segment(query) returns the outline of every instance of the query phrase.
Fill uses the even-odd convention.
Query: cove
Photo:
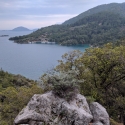
[[[55,45],[45,44],[18,44],[8,40],[10,38],[8,37],[24,35],[31,33],[31,31],[27,31],[23,32],[22,31],[18,32],[10,31],[0,31],[0,35],[5,35],[3,34],[10,35],[5,37],[0,37],[0,68],[4,69],[3,70],[13,74],[20,74],[26,77],[31,79],[38,80],[41,76],[42,74],[51,69],[55,67],[58,63],[57,59],[58,60],[62,58],[60,57],[65,53],[70,51],[77,50],[83,51],[90,46],[86,45],[82,46],[62,46],[54,44]]]

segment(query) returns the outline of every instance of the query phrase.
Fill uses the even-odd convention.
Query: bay
[[[61,57],[64,53],[69,52],[74,50],[78,50],[83,51],[90,46],[86,45],[82,46],[65,46],[45,44],[18,44],[8,40],[10,38],[8,37],[24,35],[31,33],[31,31],[27,31],[21,32],[23,31],[18,32],[10,31],[0,31],[0,36],[3,35],[10,35],[6,37],[0,37],[0,68],[4,69],[3,70],[13,74],[20,74],[26,77],[31,79],[38,80],[41,76],[42,74],[51,69],[55,67],[58,63],[57,59],[58,60],[62,58]]]

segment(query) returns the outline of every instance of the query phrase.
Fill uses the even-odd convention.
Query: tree
[[[35,85],[31,86],[31,88],[27,87],[18,87],[20,88],[9,87],[4,90],[0,92],[0,125],[13,125],[13,122],[15,118],[25,105],[27,105],[28,102],[33,95],[38,93],[39,94],[43,92],[42,89]]]
[[[116,118],[118,119],[117,115],[120,115],[121,119],[120,117],[121,122],[125,122],[125,113],[122,111],[125,110],[125,105],[124,101],[120,101],[121,102],[119,106],[118,104],[119,100],[121,99],[125,99],[125,90],[124,92],[125,86],[125,46],[119,45],[121,46],[113,46],[115,45],[109,43],[100,48],[91,48],[86,50],[82,55],[77,52],[76,51],[69,54],[64,54],[63,58],[64,59],[59,61],[60,64],[55,68],[60,72],[65,70],[67,71],[73,69],[77,69],[79,72],[78,78],[80,79],[84,79],[84,83],[80,84],[81,93],[85,95],[86,96],[90,96],[94,98],[99,102],[106,107],[111,117]],[[72,57],[73,54],[73,59],[68,57]]]

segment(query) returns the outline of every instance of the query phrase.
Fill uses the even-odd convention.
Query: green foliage
[[[73,100],[79,92],[79,84],[83,82],[83,80],[79,80],[77,76],[78,76],[78,73],[74,70],[75,71],[62,72],[58,74],[50,75],[52,76],[48,75],[44,75],[42,78],[42,80],[44,83],[45,84],[52,86],[50,87],[55,95],[65,99],[68,101]]]
[[[82,54],[76,51],[68,54],[68,53],[63,55],[63,59],[59,61],[59,65],[55,69],[59,72],[63,71],[76,70],[79,72],[78,76],[77,76],[79,80],[84,78],[84,83],[80,83],[80,93],[84,95],[91,98],[87,100],[93,101],[93,100],[97,101],[106,107],[110,115],[110,117],[114,118],[115,120],[123,122],[125,117],[125,91],[125,46],[121,45],[120,46],[116,46],[110,43],[98,48],[92,48],[88,49]],[[71,58],[74,54],[73,58],[69,59],[70,56]]]
[[[113,44],[108,44],[101,48],[97,48],[89,49],[85,52],[83,57],[81,58],[84,60],[84,64],[87,69],[87,72],[90,74],[86,77],[87,76],[83,76],[86,82],[84,83],[87,84],[88,84],[88,79],[90,79],[92,80],[89,80],[89,84],[93,85],[93,87],[94,89],[87,93],[88,94],[90,94],[94,96],[94,98],[106,107],[109,112],[110,116],[118,120],[118,115],[123,118],[119,121],[123,121],[125,114],[123,111],[124,111],[125,107],[124,98],[125,100],[125,92],[122,90],[125,89],[125,50],[125,46],[118,46],[118,47],[111,45]],[[97,93],[93,95],[93,90]]]
[[[113,125],[121,125],[112,119],[110,119],[110,124]]]
[[[34,84],[37,84],[32,80],[30,80],[20,75],[14,75],[7,72],[4,72],[1,68],[0,73],[0,91],[4,90],[6,88],[11,86],[14,87],[19,87],[24,86],[29,87]]]
[[[66,72],[70,70],[79,70],[80,72],[79,67],[81,67],[81,64],[83,66],[80,62],[80,60],[78,64],[78,59],[82,56],[82,52],[78,51],[80,50],[75,50],[68,53],[64,53],[66,54],[62,55],[62,60],[58,60],[59,64],[60,65],[56,66],[55,70],[58,71],[65,71]]]
[[[32,80],[27,79],[24,77],[20,75],[13,75],[7,72],[4,72],[2,69],[0,72],[0,125],[13,125],[13,121],[14,119],[17,115],[28,102],[33,95],[38,93],[42,93],[43,92],[42,89],[37,86],[37,83],[36,83]]]
[[[1,116],[0,120],[0,122],[1,120],[0,125],[3,125],[3,123],[1,122],[5,121],[3,122],[9,125],[13,125],[13,123],[14,119],[17,115],[28,102],[33,95],[38,93],[42,93],[42,90],[36,86],[35,85],[30,88],[28,87],[21,87],[17,89],[13,87],[9,87],[1,92],[0,95],[1,102],[0,103],[1,107],[0,105],[0,118]]]
[[[89,104],[96,101],[95,100],[94,98],[90,96],[86,96],[86,99],[88,103]]]

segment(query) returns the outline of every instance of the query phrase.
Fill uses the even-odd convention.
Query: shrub
[[[118,123],[114,120],[110,118],[110,124],[113,125],[121,125]]]
[[[53,93],[57,96],[61,98],[63,98],[67,100],[68,101],[73,100],[79,92],[79,85],[82,81],[83,83],[83,80],[79,80],[77,76],[78,76],[78,72],[77,72],[73,70],[72,71],[60,73],[58,74],[56,74],[49,76],[46,77],[46,83],[52,87],[49,88],[51,88]]]

